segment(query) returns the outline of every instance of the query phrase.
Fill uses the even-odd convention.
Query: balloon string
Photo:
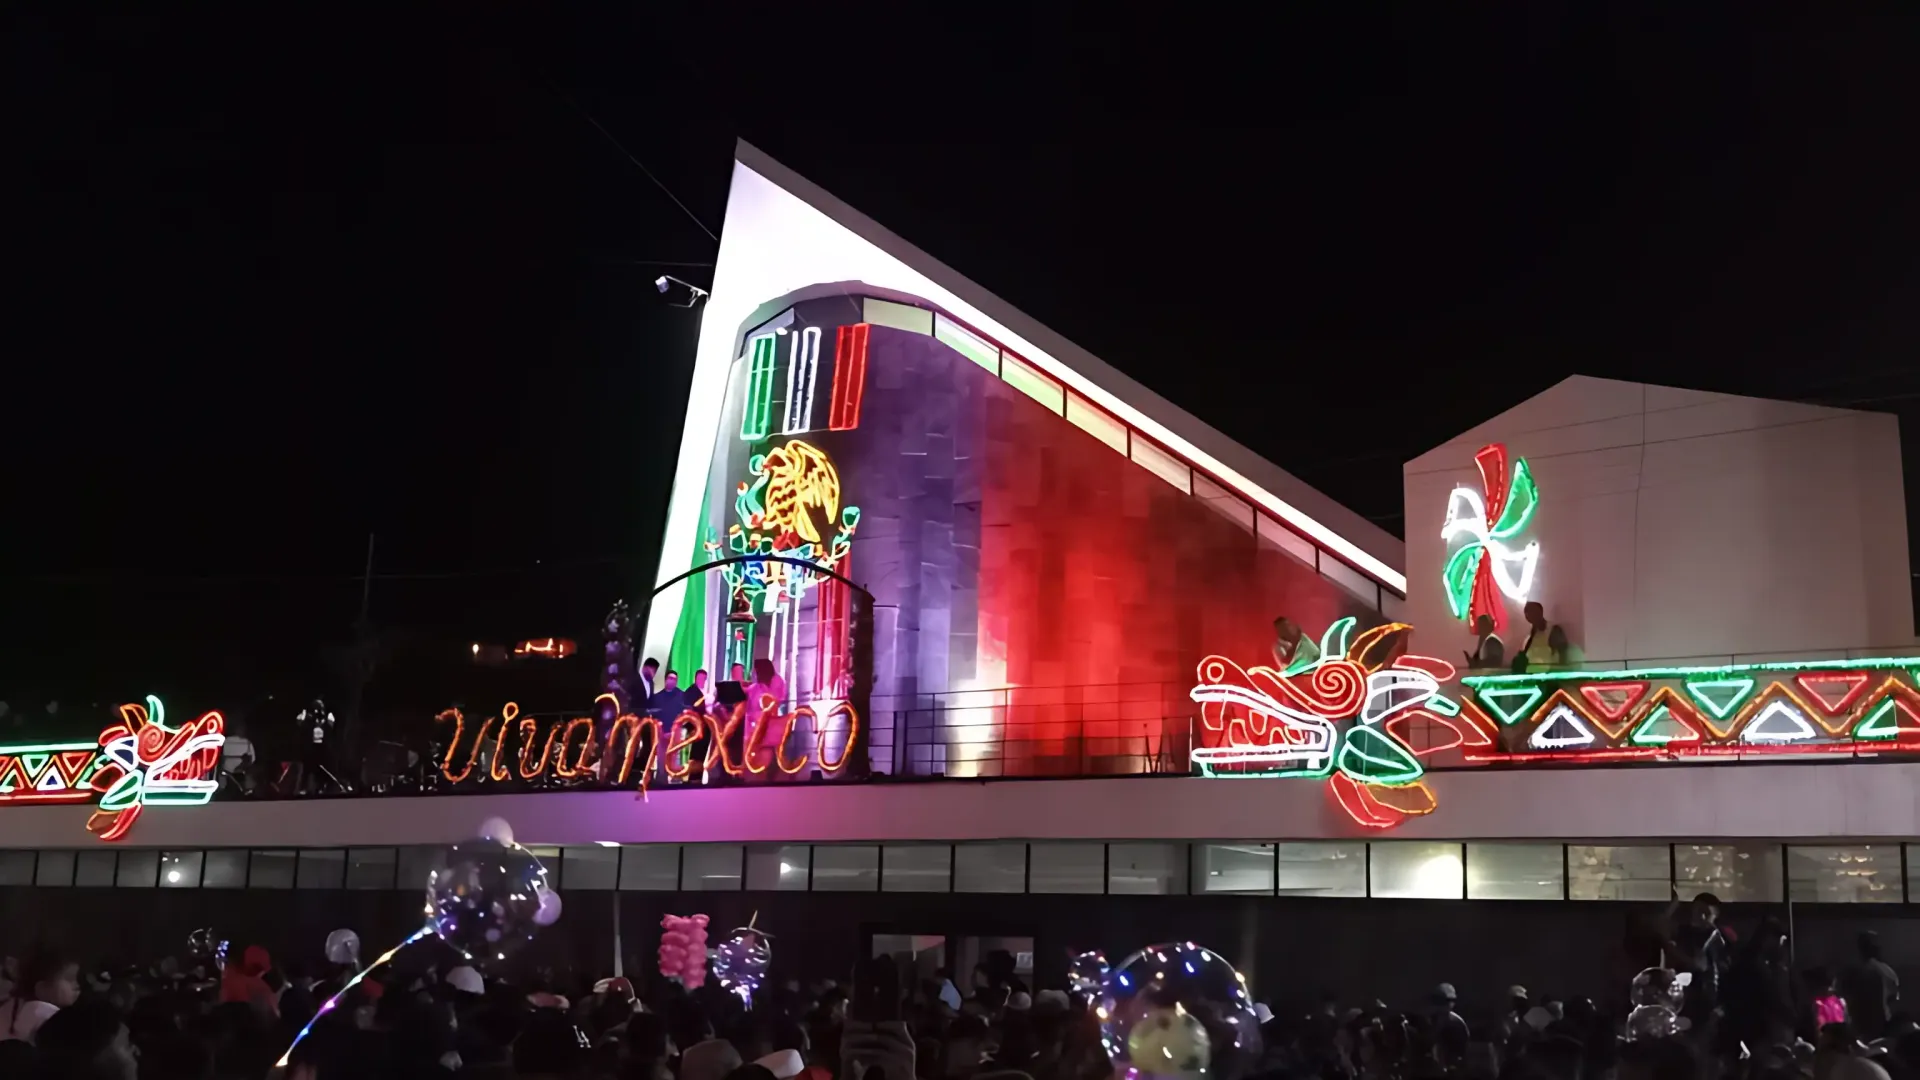
[[[349,992],[377,968],[385,964],[406,947],[433,933],[432,926],[426,926],[381,955],[359,972],[319,1007],[314,1016],[300,1031],[276,1064],[276,1068],[286,1067],[294,1050],[320,1020],[326,1016]]]

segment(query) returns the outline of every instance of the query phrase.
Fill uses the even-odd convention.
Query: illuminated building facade
[[[695,370],[661,562],[641,639],[619,656],[657,656],[683,676],[772,660],[789,696],[739,747],[719,720],[449,717],[440,795],[166,806],[202,794],[204,774],[166,776],[112,846],[87,834],[105,796],[94,775],[129,732],[0,754],[0,918],[31,928],[79,913],[135,942],[110,910],[136,887],[169,941],[206,922],[286,948],[284,926],[333,930],[346,893],[367,940],[410,930],[423,868],[487,816],[503,816],[555,863],[568,915],[549,935],[581,965],[605,967],[615,909],[629,928],[697,910],[781,934],[774,976],[839,970],[848,950],[937,940],[954,966],[990,941],[1031,952],[1044,981],[1056,981],[1069,947],[1122,953],[1151,939],[1197,938],[1234,958],[1264,996],[1284,1000],[1291,971],[1325,972],[1326,988],[1408,1003],[1444,978],[1472,995],[1516,982],[1606,998],[1628,905],[1711,889],[1736,906],[1794,903],[1799,933],[1812,944],[1877,927],[1896,966],[1920,961],[1920,939],[1896,916],[1920,896],[1920,718],[1898,430],[1886,416],[1575,377],[1406,463],[1404,545],[1065,341],[753,150],[741,147]],[[1469,667],[1478,617],[1490,618],[1509,658],[1528,649],[1527,602],[1567,634],[1566,648],[1526,670]],[[1272,619],[1285,614],[1305,631],[1308,647],[1276,659]],[[593,790],[594,758],[615,760],[617,790]],[[738,783],[700,788],[708,762]]]

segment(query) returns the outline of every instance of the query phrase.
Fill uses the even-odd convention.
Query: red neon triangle
[[[1596,712],[1609,721],[1618,721],[1624,718],[1648,691],[1649,683],[1645,681],[1618,682],[1583,684],[1579,688],[1583,696]]]
[[[1863,672],[1817,672],[1796,674],[1796,682],[1813,698],[1815,703],[1830,716],[1843,713],[1855,703],[1864,691],[1871,673]]]
[[[23,771],[17,768],[17,758],[10,754],[0,754],[0,787],[8,784],[10,774],[13,778],[12,786],[15,790],[28,785]]]
[[[1699,713],[1670,686],[1661,688],[1648,703],[1641,726],[1663,706],[1667,709],[1669,718],[1691,732],[1691,736],[1678,736],[1667,739],[1665,745],[1677,743],[1700,743],[1705,741],[1705,732]]]
[[[61,776],[69,787],[77,786],[80,778],[94,758],[95,752],[91,750],[63,751],[56,755],[57,766]]]

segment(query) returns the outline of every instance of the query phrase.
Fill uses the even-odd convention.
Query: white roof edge
[[[742,140],[736,145],[736,161],[788,191],[867,242],[926,276],[1008,329],[1016,339],[1006,342],[1027,360],[1232,487],[1271,514],[1396,591],[1406,593],[1403,541],[1323,494],[1102,361]]]

